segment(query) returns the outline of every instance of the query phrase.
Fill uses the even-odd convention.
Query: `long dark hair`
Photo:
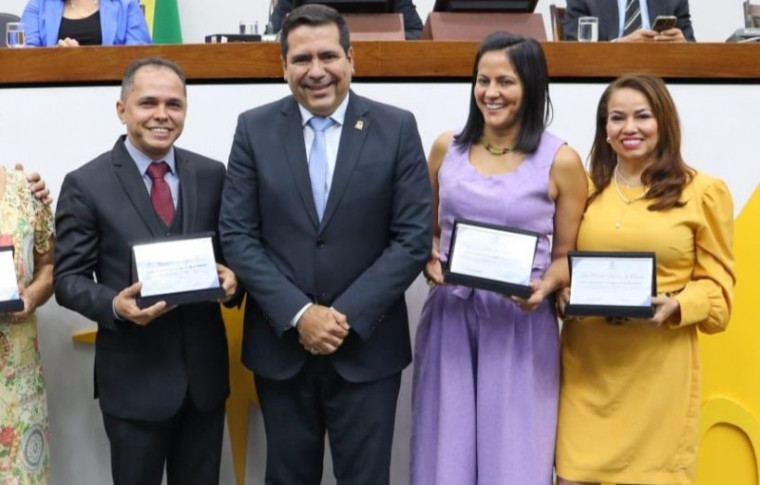
[[[549,81],[546,59],[539,43],[532,39],[504,32],[492,32],[481,42],[474,61],[472,83],[470,93],[470,108],[467,121],[461,133],[456,136],[453,143],[461,149],[465,149],[479,141],[483,135],[484,125],[484,118],[477,106],[474,91],[478,75],[479,62],[485,53],[496,51],[503,51],[508,60],[513,64],[515,70],[523,85],[523,98],[518,113],[519,130],[515,150],[525,153],[531,153],[537,150],[543,133],[552,116],[552,107],[548,89]]]
[[[642,183],[649,187],[645,198],[654,201],[647,208],[652,211],[663,210],[684,206],[685,202],[680,200],[683,189],[693,177],[695,171],[685,163],[681,155],[681,134],[679,117],[673,100],[665,84],[660,78],[647,74],[630,74],[619,78],[611,83],[602,94],[598,105],[596,119],[596,132],[589,157],[591,178],[594,185],[594,190],[589,199],[589,204],[610,184],[618,158],[616,153],[607,141],[606,127],[607,123],[609,98],[616,91],[627,87],[639,92],[647,99],[658,126],[658,145],[656,149],[656,161],[644,170],[641,176]]]

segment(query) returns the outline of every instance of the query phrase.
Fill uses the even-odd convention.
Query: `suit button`
[[[324,240],[320,239],[318,241],[317,239],[316,245],[319,249],[320,248],[324,247],[325,243]]]

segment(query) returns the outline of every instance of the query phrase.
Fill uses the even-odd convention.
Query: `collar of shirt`
[[[146,155],[133,145],[127,136],[125,139],[125,147],[127,151],[136,164],[141,175],[145,177],[149,164],[155,161],[165,161],[169,167],[171,174],[176,175],[176,168],[174,148],[172,147],[167,155],[163,158],[159,160],[154,160],[150,157]]]
[[[639,0],[640,6],[641,11],[642,29],[649,30],[651,27],[648,9],[648,0]],[[625,12],[626,8],[627,0],[617,0],[619,13],[619,25],[618,38],[623,37],[624,26],[625,18]]]
[[[350,94],[348,94],[341,103],[329,117],[335,121],[338,127],[342,127],[344,121]],[[299,103],[299,110],[301,115],[302,121],[302,127],[306,127],[308,122],[312,118],[316,116],[310,112],[303,106]],[[334,124],[333,128],[336,126]]]
[[[135,163],[141,176],[148,193],[151,191],[152,181],[147,172],[148,167],[154,160],[139,150],[130,142],[128,138],[125,138],[125,148]],[[175,208],[178,206],[179,188],[179,177],[176,170],[175,151],[173,146],[166,156],[158,161],[165,161],[170,168],[166,175],[165,179],[169,186]]]
[[[329,195],[331,184],[337,161],[337,155],[339,147],[342,128],[344,122],[350,95],[347,95],[341,103],[329,117],[336,123],[325,131],[325,140],[327,159],[326,190]],[[301,115],[305,149],[308,163],[311,147],[315,137],[314,131],[307,123],[314,115],[299,104],[299,108]]]

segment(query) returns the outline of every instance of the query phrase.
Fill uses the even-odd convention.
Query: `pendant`
[[[616,221],[615,223],[615,227],[616,229],[620,229],[621,226],[621,222],[620,221]]]

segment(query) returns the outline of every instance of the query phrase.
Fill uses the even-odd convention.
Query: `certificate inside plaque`
[[[654,252],[606,252],[572,251],[568,254],[571,283],[570,300],[564,309],[567,316],[597,316],[627,318],[651,318],[654,314],[654,308],[651,303],[651,297],[656,296],[656,257]]]
[[[22,311],[24,308],[24,303],[20,298],[14,260],[14,250],[13,246],[0,246],[0,313]]]
[[[214,233],[206,233],[197,235],[174,237],[132,245],[133,280],[142,282],[142,288],[137,303],[143,308],[164,300],[169,305],[221,300],[226,295],[217,276],[214,248]]]
[[[447,267],[444,277],[446,283],[456,284],[518,296],[525,298],[531,295],[530,280],[539,234],[512,228],[466,220],[456,220],[453,227]]]

